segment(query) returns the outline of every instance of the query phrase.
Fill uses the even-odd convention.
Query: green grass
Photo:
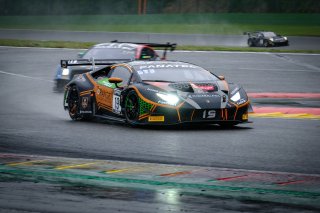
[[[24,40],[4,39],[0,39],[0,46],[4,46],[27,47],[37,47],[60,48],[66,48],[83,49],[87,49],[96,43],[92,42],[83,42],[61,41],[46,41]],[[177,50],[203,51],[232,51],[255,52],[272,52],[307,53],[320,53],[320,50],[290,50],[271,48],[263,48],[241,47],[232,47],[210,46],[179,46],[178,44]]]
[[[58,30],[85,31],[127,32],[164,33],[180,33],[184,34],[188,33],[211,34],[241,34],[245,31],[266,30],[274,31],[280,34],[292,36],[320,36],[320,14],[278,14],[224,13],[218,13],[216,14],[180,14],[146,15],[141,16],[135,15],[114,15],[66,16],[0,16],[0,28],[19,29],[35,29]]]

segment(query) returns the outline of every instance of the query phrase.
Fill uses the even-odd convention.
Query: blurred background
[[[109,0],[31,0],[27,1],[21,0],[0,0],[0,28],[5,29],[34,29],[84,31],[129,32],[168,33],[197,34],[240,34],[244,31],[263,30],[275,31],[281,34],[300,36],[320,36],[320,0],[274,0],[123,0],[119,1]]]
[[[316,0],[230,0],[123,0],[119,1],[109,0],[97,0],[93,1],[89,0],[31,0],[27,1],[21,0],[1,0],[0,15],[96,15],[116,15],[120,14],[125,15],[132,14],[146,14],[199,13],[224,13],[233,12],[237,13],[241,12],[250,13],[316,13],[320,11],[320,1]]]

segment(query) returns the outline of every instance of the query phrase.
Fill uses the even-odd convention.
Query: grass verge
[[[46,41],[26,40],[4,39],[0,39],[0,46],[26,47],[34,47],[57,48],[64,48],[83,49],[87,49],[97,43],[93,42],[83,42],[61,41]],[[266,48],[244,47],[232,47],[210,46],[181,46],[177,45],[177,50],[198,51],[226,51],[249,52],[265,52],[288,53],[320,53],[320,50],[291,50],[272,48]]]

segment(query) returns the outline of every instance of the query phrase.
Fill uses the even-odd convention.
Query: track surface
[[[195,34],[172,34],[150,33],[106,32],[61,31],[39,30],[32,30],[0,29],[0,38],[9,39],[18,39],[41,40],[69,41],[90,42],[95,42],[99,43],[108,42],[114,40],[133,42],[135,42],[168,43],[166,42],[176,43],[180,45],[215,46],[232,46],[247,47],[247,36],[239,35],[217,35]],[[290,46],[286,47],[277,47],[277,49],[304,50],[320,50],[320,37],[305,37],[289,36]]]
[[[313,174],[320,174],[319,140],[320,134],[319,128],[320,124],[319,120],[312,120],[253,118],[254,123],[240,126],[234,129],[222,129],[216,126],[204,126],[189,128],[133,128],[118,124],[100,121],[94,122],[74,122],[69,119],[67,113],[62,110],[62,94],[52,92],[54,71],[61,58],[74,58],[78,50],[58,49],[14,48],[0,47],[0,96],[1,100],[0,111],[1,122],[0,127],[0,153],[19,153],[33,155],[58,156],[107,160],[123,160],[127,161],[222,168]],[[220,75],[225,75],[227,80],[237,82],[243,85],[248,92],[320,92],[320,55],[234,53],[220,52],[174,52],[169,55],[170,59],[187,61],[204,66]],[[212,207],[206,205],[200,212],[208,212]],[[50,190],[50,186],[43,186],[45,190]],[[138,206],[136,212],[144,212]],[[181,205],[187,206],[188,201],[184,201]],[[207,204],[210,199],[200,201]],[[31,186],[43,189],[41,185]],[[9,185],[3,185],[4,189],[8,189]],[[237,207],[234,211],[242,211]]]

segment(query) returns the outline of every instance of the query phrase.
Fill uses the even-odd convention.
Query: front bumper
[[[238,107],[239,106],[234,106],[221,109],[197,109],[183,108],[177,109],[173,108],[159,107],[155,108],[152,112],[146,113],[140,116],[139,121],[138,119],[137,124],[165,125],[171,125],[187,123],[203,123],[214,124],[231,123],[235,124],[244,123],[248,122],[248,111],[250,104],[248,103]]]
[[[289,42],[287,41],[275,41],[271,42],[270,40],[270,45],[273,46],[288,46],[289,44]]]

